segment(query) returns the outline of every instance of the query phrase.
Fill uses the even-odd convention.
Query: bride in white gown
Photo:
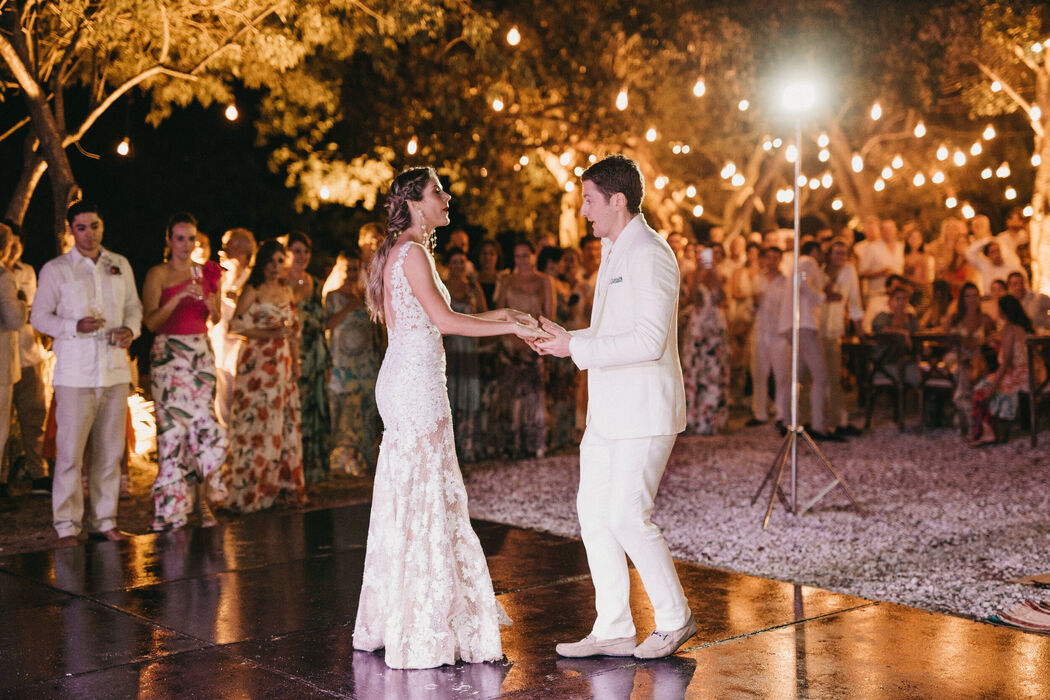
[[[469,522],[466,494],[456,456],[447,391],[442,335],[489,336],[513,333],[524,339],[547,336],[530,316],[507,308],[469,316],[451,310],[448,291],[440,281],[426,245],[435,228],[449,224],[447,195],[432,168],[413,168],[402,173],[392,182],[386,204],[389,221],[387,235],[371,263],[368,296],[370,311],[387,324],[389,342],[376,385],[376,399],[385,426],[376,471],[362,587],[353,639],[354,648],[369,651],[385,648],[385,663],[392,668],[430,668],[445,664],[499,660],[503,657],[499,626],[510,622],[495,596],[481,545]]]

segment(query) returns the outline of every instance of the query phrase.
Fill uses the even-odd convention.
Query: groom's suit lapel
[[[625,227],[616,244],[603,249],[603,260],[600,267],[596,285],[596,298],[592,308],[591,327],[596,329],[600,322],[608,295],[609,288],[617,275],[621,275],[622,262],[638,236],[643,235],[647,227],[643,219],[635,218]]]

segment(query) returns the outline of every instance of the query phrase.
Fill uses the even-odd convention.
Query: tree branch
[[[1025,111],[1028,116],[1033,129],[1039,137],[1043,137],[1043,129],[1040,122],[1032,119],[1031,113],[1032,105],[1028,102],[1007,82],[990,67],[979,61],[974,61],[979,70],[992,80],[998,82],[1002,88],[1013,101]]]

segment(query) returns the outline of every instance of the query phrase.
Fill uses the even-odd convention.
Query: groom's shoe
[[[608,656],[631,656],[635,652],[636,642],[635,636],[630,637],[606,639],[599,639],[591,634],[578,642],[556,644],[556,653],[562,657],[577,658],[603,655]]]
[[[655,631],[634,650],[633,654],[636,658],[645,659],[661,658],[671,655],[699,630],[692,612],[687,622],[682,628],[667,632]]]

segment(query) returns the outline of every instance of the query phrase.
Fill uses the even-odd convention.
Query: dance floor
[[[351,637],[363,563],[369,504],[303,513],[257,515],[223,527],[137,537],[126,543],[98,543],[0,558],[0,697],[352,698],[514,698],[845,697],[1050,697],[1050,637],[680,562],[678,568],[700,629],[677,656],[643,663],[630,658],[558,659],[554,643],[584,637],[592,617],[593,594],[580,541],[487,522],[476,522],[499,598],[515,623],[502,632],[506,661],[418,671],[387,670],[381,655],[353,651]],[[651,631],[651,610],[635,576],[633,605],[641,634]]]

